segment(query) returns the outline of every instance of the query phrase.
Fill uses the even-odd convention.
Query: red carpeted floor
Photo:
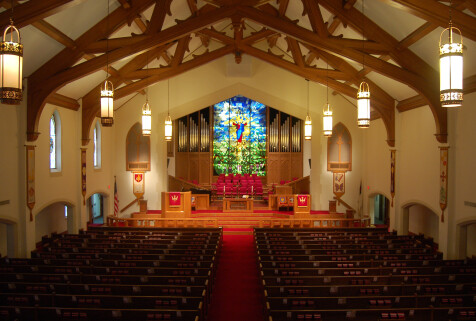
[[[222,251],[220,256],[217,273],[207,320],[212,321],[264,321],[262,290],[260,286],[253,235],[224,235]]]

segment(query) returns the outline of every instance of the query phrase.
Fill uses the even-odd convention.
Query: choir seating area
[[[249,175],[251,174],[235,174],[231,173],[226,175],[221,173],[218,177],[217,182],[212,184],[212,195],[216,198],[228,198],[241,197],[244,195],[248,195],[259,199],[263,198],[263,185],[260,177],[255,174]]]
[[[400,236],[380,228],[364,229],[280,229],[256,228],[254,232],[265,302],[266,311],[269,321],[310,320],[356,320],[376,320],[380,321],[393,320],[476,320],[476,260],[443,260],[441,253],[434,250],[434,243],[420,235]]]
[[[0,320],[171,320],[187,320],[196,321],[205,320],[216,269],[216,261],[222,245],[222,230],[216,228],[148,229],[116,228],[91,228],[78,234],[55,234],[50,237],[44,237],[38,249],[32,252],[31,258],[27,259],[3,257],[0,262]]]

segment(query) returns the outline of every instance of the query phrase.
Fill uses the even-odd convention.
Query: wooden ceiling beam
[[[357,89],[329,77],[326,77],[326,71],[314,68],[302,68],[273,54],[265,52],[256,48],[242,44],[238,47],[244,52],[278,67],[285,69],[295,74],[305,78],[328,86],[344,95],[355,98],[357,94]],[[379,111],[387,129],[387,141],[390,146],[394,146],[395,138],[395,125],[393,107],[393,99],[389,100],[385,95],[381,95],[383,91],[375,91],[373,94],[373,107]],[[332,73],[329,70],[329,75]]]
[[[156,3],[152,14],[151,19],[147,27],[146,34],[156,33],[160,31],[161,31],[166,15],[169,14],[171,15],[170,7],[172,0],[162,0],[160,1],[156,1]]]
[[[337,16],[334,16],[332,21],[328,28],[328,32],[330,35],[334,34],[334,33],[339,26],[342,22]]]
[[[152,75],[149,78],[134,82],[130,85],[119,88],[115,93],[115,99],[119,99],[123,97],[127,96],[135,92],[139,89],[144,88],[159,81],[167,79],[178,75],[182,73],[190,70],[199,66],[234,52],[234,48],[231,46],[227,46],[216,50],[202,54],[189,61],[185,62],[174,68],[168,67],[161,68],[162,72],[158,74]]]
[[[328,34],[327,26],[323,19],[322,14],[317,1],[313,0],[302,0],[305,12],[307,15],[311,25],[313,31],[322,37],[326,37]]]
[[[427,21],[443,28],[447,28],[450,20],[449,13],[450,11],[448,6],[433,0],[382,0],[391,5],[396,6],[400,9],[406,9],[406,11]],[[476,42],[476,30],[474,27],[476,24],[476,18],[461,11],[454,7],[451,13],[452,15],[453,25],[461,30],[464,36]]]
[[[109,77],[108,80],[112,82],[115,88],[116,88],[123,84],[130,85],[134,83],[131,80],[124,77],[133,71],[139,69],[141,69],[172,46],[172,44],[168,44],[163,46],[157,47],[136,56],[118,71],[118,75]],[[100,91],[101,83],[96,86],[85,95],[82,100],[82,141],[83,145],[87,144],[89,140],[89,135],[90,127],[92,124],[99,111]],[[145,72],[144,78],[149,76],[148,70],[144,70]],[[145,92],[143,88],[138,88],[136,92]],[[118,99],[115,91],[115,99]]]
[[[399,47],[399,42],[392,36],[355,8],[344,10],[341,1],[333,0],[319,0],[319,4],[332,13],[338,16],[342,21],[350,26],[355,30],[365,35],[365,38],[370,39],[389,46],[391,48],[389,52],[390,56],[396,63],[402,67],[392,68],[390,63],[381,60],[370,55],[365,55],[365,63],[367,67],[386,76],[408,85],[422,95],[426,99],[434,117],[436,128],[436,137],[439,142],[445,143],[447,138],[447,111],[440,108],[438,91],[439,92],[438,72],[414,53],[408,49]],[[329,45],[326,49],[356,61],[360,61],[360,58],[348,49],[342,50],[338,48],[331,49]]]
[[[171,63],[171,67],[177,67],[182,61],[184,57],[186,51],[188,51],[188,47],[190,40],[190,35],[187,35],[179,40]]]
[[[53,93],[47,97],[46,103],[48,103],[52,104],[56,106],[63,107],[74,111],[78,111],[80,107],[80,104],[74,99],[57,93]]]
[[[28,104],[27,129],[29,134],[28,139],[32,141],[36,140],[39,116],[44,106],[44,101],[48,95],[70,82],[96,71],[106,65],[107,62],[112,63],[138,52],[152,47],[166,44],[183,37],[186,34],[193,33],[224,19],[230,16],[235,10],[234,8],[221,8],[196,17],[188,19],[179,24],[166,29],[159,33],[148,35],[146,39],[136,44],[117,49],[108,53],[108,55],[102,55],[78,65],[73,65],[82,55],[82,51],[78,49],[72,52],[69,48],[66,53],[63,51],[52,59],[60,57],[68,62],[54,64],[51,60],[34,73],[29,79]],[[110,19],[113,27],[109,31],[113,30],[119,25],[125,23],[129,17],[136,14],[133,9],[137,10],[141,12],[149,5],[151,0],[137,0],[132,4],[135,6],[121,16],[124,20],[119,21],[119,17],[113,17],[116,19]],[[76,41],[78,48],[82,48],[86,47],[83,43],[86,37],[93,38],[98,37],[98,35],[91,35],[91,30],[98,31],[95,29],[106,27],[100,23],[80,37],[81,41]],[[115,15],[120,15],[124,9],[120,7],[112,13],[119,12]]]
[[[285,14],[287,10],[289,4],[289,0],[279,0],[279,7],[278,12],[279,16],[285,16]]]
[[[397,105],[397,109],[400,113],[406,111],[425,106],[429,103],[425,100],[422,96],[418,95],[406,99],[401,101]],[[476,92],[476,75],[474,75],[464,79],[463,84],[463,93],[468,94]]]
[[[302,68],[306,65],[305,64],[301,49],[298,42],[293,38],[287,37],[285,38],[288,44],[288,51],[290,51],[292,55],[294,61],[296,65]]]
[[[14,23],[17,28],[21,28],[40,20],[48,17],[67,8],[74,6],[87,0],[31,0],[21,4],[15,5],[14,12]],[[0,13],[0,26],[5,26],[10,24],[11,11],[9,10]]]

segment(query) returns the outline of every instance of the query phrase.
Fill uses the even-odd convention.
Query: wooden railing
[[[344,227],[351,228],[355,227],[357,228],[370,226],[370,218],[358,219],[336,218],[315,218],[297,219],[293,218],[287,219],[281,219],[268,218],[264,219],[259,219],[259,227],[262,228],[270,227],[273,228],[315,228],[313,227],[322,228],[339,228]]]
[[[191,189],[191,188],[204,189],[209,190],[209,188],[203,187],[205,186],[195,184],[184,179],[178,178],[174,176],[169,175],[168,178],[168,191],[171,192],[176,192],[187,191]]]
[[[135,199],[128,204],[122,209],[121,208],[120,213],[122,213],[133,205],[136,204],[138,205],[139,204],[139,200],[143,198],[142,197],[139,199]]]
[[[337,204],[341,204],[348,209],[350,209],[354,211],[355,213],[355,209],[348,204],[340,198],[334,196],[333,198],[339,203]]]
[[[289,183],[284,184],[284,186],[291,186],[293,190],[293,194],[309,194],[310,192],[310,176],[306,176],[296,180],[288,182]]]
[[[213,227],[218,227],[218,220],[215,218],[156,218],[158,217],[150,218],[129,218],[117,217],[110,215],[107,218],[107,226],[114,226],[137,227],[155,227],[159,228],[170,227]]]

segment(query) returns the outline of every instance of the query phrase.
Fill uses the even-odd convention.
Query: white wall
[[[40,212],[36,215],[35,226],[35,242],[41,241],[42,236],[47,235],[47,236],[54,232],[59,233],[64,233],[67,229],[67,219],[65,216],[65,203],[55,203],[45,208]]]
[[[436,243],[438,242],[439,228],[439,220],[436,214],[429,209],[421,205],[417,204],[413,205],[409,208],[409,231],[415,234],[423,234],[428,237],[432,237]]]
[[[0,223],[0,257],[6,256],[7,254],[7,225],[1,222]]]
[[[467,248],[466,256],[469,257],[476,256],[476,223],[468,225],[467,230]]]
[[[307,108],[307,85],[304,79],[288,72],[252,58],[252,77],[226,77],[226,57],[170,79],[170,114],[173,120],[236,95],[242,95],[302,119],[306,118]],[[148,200],[148,209],[160,209],[160,192],[166,191],[167,174],[166,165],[166,144],[163,138],[164,129],[163,124],[167,109],[167,82],[163,81],[149,88],[149,101],[152,111],[151,160],[151,171],[146,173],[144,198]],[[313,121],[313,135],[308,154],[312,159],[311,180],[312,209],[327,209],[329,200],[333,199],[332,186],[332,174],[327,171],[327,138],[322,136],[322,110],[325,103],[326,92],[325,87],[315,83],[310,83],[310,110]],[[135,198],[132,192],[132,174],[125,171],[125,142],[128,131],[136,122],[140,122],[141,108],[145,100],[145,96],[137,95],[117,111],[115,122],[116,138],[115,143],[116,147],[115,172],[117,178],[121,209]],[[345,124],[352,136],[353,149],[352,153],[353,163],[353,171],[346,174],[346,193],[342,198],[356,208],[361,177],[362,155],[362,132],[356,127],[356,108],[339,95],[335,96],[330,95],[329,99],[334,111],[334,123],[341,122]],[[137,210],[137,206],[133,206],[121,215],[127,216]],[[309,164],[306,157],[305,168]]]

